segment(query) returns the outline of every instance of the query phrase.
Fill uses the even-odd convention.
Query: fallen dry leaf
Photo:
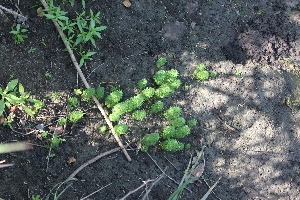
[[[59,126],[55,127],[52,126],[48,127],[50,131],[52,131],[57,134],[59,134],[63,133],[63,129],[64,130],[62,126]]]
[[[40,17],[44,17],[45,12],[44,12],[42,7],[40,7],[37,9],[37,13],[38,15],[36,16]]]
[[[125,0],[123,3],[124,6],[128,8],[131,7],[131,4],[129,0]]]
[[[192,173],[192,176],[196,177],[200,177],[203,174],[205,166],[204,152],[203,152],[200,159],[199,158],[199,162],[198,165],[197,165]],[[193,165],[196,161],[198,157],[200,152],[197,151],[197,155],[194,157],[193,158],[193,163],[192,161]]]
[[[76,158],[72,157],[70,157],[67,162],[69,164],[76,162]]]

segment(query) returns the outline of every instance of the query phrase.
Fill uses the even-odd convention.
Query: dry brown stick
[[[72,179],[75,176],[84,168],[89,165],[93,163],[99,159],[103,157],[118,151],[122,148],[118,147],[116,148],[115,148],[100,154],[100,155],[97,156],[92,159],[91,159],[83,164],[72,173],[67,179],[68,180]],[[123,147],[125,148],[129,146],[130,145],[128,144]]]
[[[63,41],[68,51],[72,61],[80,77],[84,84],[87,89],[90,88],[90,87],[86,79],[81,70],[73,52],[73,51],[69,45],[65,38],[66,37],[59,25],[53,18],[52,21],[53,22]],[[92,97],[97,106],[104,118],[106,122],[111,130],[114,137],[120,147],[128,160],[129,161],[131,161],[131,159],[129,155],[119,137],[114,130],[112,122],[110,121],[105,111],[98,100],[94,95],[93,97]],[[45,8],[46,9],[50,9],[45,1],[46,0],[40,0],[43,5]],[[49,14],[51,14],[51,11],[48,11]]]
[[[16,12],[11,9],[8,9],[4,7],[1,5],[0,4],[0,9],[2,9],[12,14],[13,15],[23,19],[26,20],[29,18],[27,17],[26,17]]]

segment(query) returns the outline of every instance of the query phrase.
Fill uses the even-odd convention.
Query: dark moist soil
[[[127,8],[119,1],[87,1],[86,11],[101,12],[101,22],[108,28],[102,32],[103,39],[96,42],[98,49],[89,44],[84,47],[97,52],[92,61],[88,61],[82,69],[89,83],[94,87],[103,86],[107,88],[117,87],[123,90],[125,99],[133,95],[138,91],[136,85],[137,81],[143,78],[150,80],[153,74],[159,69],[154,65],[158,58],[166,56],[168,63],[160,69],[167,70],[176,68],[179,72],[182,85],[174,94],[163,100],[166,106],[179,106],[183,108],[183,116],[187,119],[196,119],[198,124],[182,142],[191,144],[191,148],[175,153],[162,151],[158,148],[152,148],[148,151],[152,159],[144,152],[136,151],[136,142],[132,144],[128,151],[133,161],[129,162],[121,152],[114,153],[101,159],[85,168],[76,175],[77,181],[63,193],[60,199],[80,199],[109,184],[106,188],[92,195],[88,199],[119,199],[148,180],[154,180],[162,174],[158,166],[170,177],[176,181],[180,181],[192,155],[206,145],[205,154],[206,166],[203,174],[197,183],[189,184],[180,199],[200,199],[210,187],[221,177],[220,181],[208,199],[300,199],[299,189],[300,185],[299,153],[300,141],[300,81],[299,77],[300,55],[300,21],[299,2],[295,0],[263,0],[259,1],[217,0],[180,0],[166,1],[146,0],[132,1],[131,7]],[[79,108],[86,113],[83,119],[74,125],[69,125],[61,135],[66,141],[51,151],[56,156],[47,160],[49,153],[45,139],[40,139],[37,125],[43,124],[46,130],[57,123],[57,119],[66,114],[67,97],[75,95],[72,92],[74,88],[83,88],[83,83],[78,78],[76,71],[51,21],[37,16],[36,10],[41,4],[37,1],[27,1],[5,0],[0,5],[16,10],[17,1],[21,12],[29,17],[27,39],[20,45],[15,45],[13,35],[9,33],[16,20],[8,12],[0,16],[0,50],[1,68],[0,85],[3,89],[12,78],[17,78],[34,97],[45,102],[45,107],[41,109],[36,118],[30,118],[20,111],[13,125],[14,130],[4,126],[0,127],[0,142],[5,143],[15,141],[29,141],[34,145],[32,150],[1,155],[0,159],[15,165],[0,170],[1,181],[0,199],[31,199],[32,195],[46,196],[55,185],[62,182],[81,165],[93,157],[118,146],[110,133],[100,134],[97,129],[106,123],[94,104],[83,102]],[[124,116],[119,123],[126,123],[130,127],[128,133],[122,137],[123,143],[137,141],[145,134],[160,131],[167,121],[159,115],[154,115],[141,122],[134,121],[128,116]],[[178,186],[170,179],[164,176],[150,191],[147,199],[167,199]],[[205,63],[208,70],[218,72],[218,77],[204,81],[193,79],[193,70],[201,63]],[[81,6],[77,2],[73,8],[68,3],[61,5],[62,9],[68,11],[71,17],[75,16],[74,11],[81,12]],[[145,193],[145,187],[126,199],[142,199]],[[50,97],[53,92],[58,92],[62,95],[56,101]],[[66,162],[72,157],[76,158],[76,162],[70,163]],[[37,48],[32,54],[27,52],[32,48]],[[53,77],[46,77],[44,73],[50,73]],[[64,183],[59,191],[66,187]]]

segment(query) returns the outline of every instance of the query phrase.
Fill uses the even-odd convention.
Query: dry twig
[[[52,21],[53,22],[63,41],[68,51],[72,61],[80,77],[84,84],[87,89],[91,87],[90,86],[87,81],[84,75],[81,70],[73,52],[73,51],[69,45],[65,38],[66,38],[65,34],[64,34],[59,25],[53,18]],[[131,161],[131,159],[125,148],[118,135],[116,135],[112,122],[109,119],[105,111],[98,100],[94,95],[93,97],[92,97],[97,106],[104,118],[109,127],[110,128],[115,139],[125,155],[128,161]],[[50,9],[45,1],[46,0],[40,0],[43,5],[45,8],[46,9]],[[51,11],[46,11],[50,14],[51,14]]]
[[[116,148],[115,148],[105,152],[97,156],[83,164],[72,173],[67,179],[68,180],[74,178],[75,175],[79,173],[82,169],[98,160],[99,159],[103,157],[118,151],[122,148],[120,147]],[[128,144],[123,147],[125,148],[129,146],[130,145]]]
[[[27,17],[26,17],[16,12],[11,9],[8,9],[4,7],[1,5],[0,4],[0,9],[2,9],[10,13],[16,17],[18,17],[24,20],[25,21],[29,18]]]

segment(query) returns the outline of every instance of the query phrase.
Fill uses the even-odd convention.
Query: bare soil
[[[162,151],[158,148],[151,148],[149,154],[153,159],[143,152],[135,151],[136,143],[132,144],[128,151],[132,159],[129,163],[121,152],[114,153],[90,165],[76,175],[77,180],[64,193],[60,199],[80,199],[108,184],[109,186],[89,197],[89,199],[119,199],[139,186],[145,181],[156,178],[162,174],[159,168],[166,169],[166,173],[179,183],[192,155],[206,144],[205,155],[206,164],[204,173],[198,182],[189,185],[182,195],[181,199],[200,199],[210,187],[222,176],[221,180],[208,199],[300,199],[300,151],[300,77],[299,73],[300,59],[300,19],[299,2],[295,0],[178,0],[168,1],[146,0],[131,1],[131,7],[127,8],[119,1],[87,1],[86,10],[100,11],[102,24],[109,28],[102,32],[103,40],[96,40],[97,48],[90,46],[85,47],[98,52],[82,69],[89,83],[94,87],[103,86],[108,88],[117,87],[123,90],[125,99],[137,93],[136,82],[144,77],[150,80],[153,74],[160,69],[154,65],[158,58],[165,57],[169,60],[161,69],[178,69],[182,85],[174,94],[163,100],[167,107],[176,105],[182,107],[184,117],[197,120],[198,124],[182,142],[191,144],[191,148],[175,153]],[[62,136],[67,141],[51,151],[56,156],[47,160],[49,152],[45,140],[39,138],[38,124],[44,124],[46,128],[55,125],[59,117],[66,114],[67,98],[73,95],[73,89],[83,87],[61,40],[51,21],[37,16],[36,9],[40,6],[38,1],[3,0],[0,5],[16,10],[17,2],[21,12],[29,17],[27,39],[20,45],[15,45],[13,35],[9,33],[16,20],[8,12],[0,16],[0,50],[1,68],[0,85],[3,89],[12,77],[18,78],[27,91],[31,91],[34,97],[44,101],[46,106],[32,119],[27,116],[19,116],[15,121],[13,131],[8,127],[0,126],[0,143],[16,141],[30,141],[35,147],[31,150],[0,155],[0,159],[15,165],[0,170],[1,183],[0,199],[31,199],[31,195],[40,195],[44,198],[55,185],[65,180],[71,173],[88,160],[108,150],[118,147],[110,133],[100,134],[98,128],[105,125],[105,121],[94,105],[83,102],[79,108],[86,113],[83,119],[74,125],[68,126]],[[165,120],[158,114],[139,123],[126,116],[120,120],[130,126],[128,133],[122,136],[123,143],[136,141],[144,135],[161,130]],[[167,199],[177,187],[176,183],[165,176],[150,191],[148,199]],[[217,71],[218,77],[204,81],[198,81],[193,78],[193,72],[200,63],[205,63],[209,71]],[[62,9],[68,11],[71,17],[75,16],[74,11],[81,11],[81,6],[78,0],[73,8],[67,3],[61,5]],[[142,189],[126,199],[141,199],[146,191]],[[53,100],[50,95],[54,92],[60,92],[61,96],[58,100]],[[76,162],[70,163],[66,162],[72,157],[76,158]],[[27,52],[32,48],[37,48],[33,53]],[[50,73],[53,77],[46,77],[44,73]],[[291,101],[287,103],[287,96]]]

